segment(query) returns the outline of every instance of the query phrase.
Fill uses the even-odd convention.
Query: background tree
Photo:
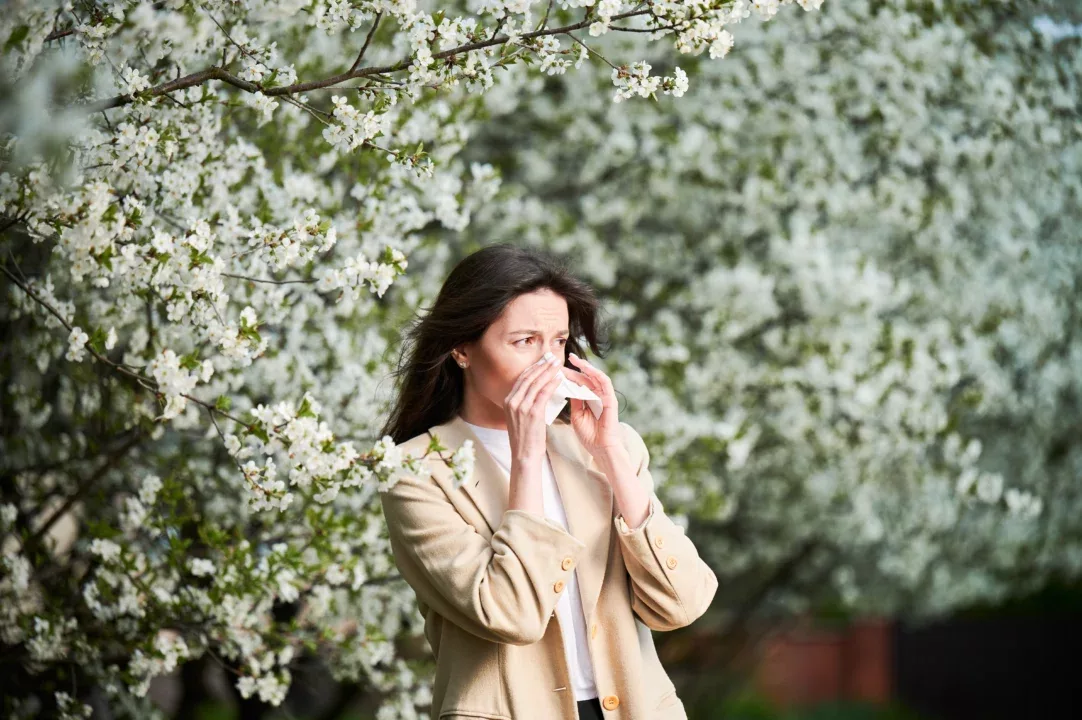
[[[740,52],[720,64],[649,52],[636,36],[605,37],[591,46],[600,58],[638,52],[663,72],[678,59],[696,81],[681,101],[614,106],[579,78],[538,80],[486,95],[488,121],[463,154],[495,163],[503,187],[465,232],[476,239],[507,238],[568,252],[582,272],[603,289],[613,316],[615,354],[606,363],[626,400],[622,415],[647,435],[669,511],[687,514],[721,580],[728,629],[741,629],[750,618],[824,609],[926,616],[1039,588],[1051,578],[1076,579],[1082,566],[1078,524],[1082,489],[1082,137],[1079,120],[1082,19],[1073,3],[859,0],[829,4],[812,20],[796,13],[742,29]]]

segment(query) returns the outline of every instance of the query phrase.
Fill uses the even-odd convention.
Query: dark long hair
[[[572,274],[562,262],[546,252],[499,243],[486,246],[462,259],[447,277],[434,303],[423,317],[418,315],[405,333],[401,354],[392,376],[397,379],[398,393],[380,436],[390,435],[397,445],[451,419],[459,410],[463,401],[464,373],[451,356],[451,350],[462,344],[477,340],[500,315],[508,303],[520,295],[546,288],[562,296],[568,304],[570,334],[565,348],[583,358],[582,342],[600,357],[607,348],[607,340],[599,336],[599,302],[592,288]],[[558,416],[569,422],[570,408],[568,404]]]

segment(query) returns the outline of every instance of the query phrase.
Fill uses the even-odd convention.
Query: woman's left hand
[[[599,418],[594,416],[586,401],[577,399],[570,399],[571,411],[571,423],[580,441],[595,458],[599,458],[610,453],[624,448],[620,434],[617,412],[617,400],[612,382],[607,375],[573,353],[569,353],[568,358],[580,370],[573,379],[591,390],[602,399],[603,410]]]

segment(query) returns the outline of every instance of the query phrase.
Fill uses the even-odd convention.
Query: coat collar
[[[577,576],[585,616],[589,619],[599,596],[608,559],[613,529],[614,507],[613,493],[606,477],[579,441],[572,427],[563,420],[555,420],[546,430],[548,455],[567,518],[570,534],[587,544],[580,558]],[[499,527],[509,501],[509,484],[502,470],[469,425],[456,414],[452,419],[429,430],[452,453],[468,439],[473,441],[475,459],[472,477],[457,491],[466,494],[482,514],[488,526],[489,536]]]

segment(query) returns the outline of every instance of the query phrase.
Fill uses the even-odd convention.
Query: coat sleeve
[[[641,436],[631,426],[620,422],[631,460],[637,465],[637,476],[650,495],[650,509],[648,517],[636,529],[629,528],[620,513],[613,518],[630,581],[633,610],[643,623],[654,630],[667,631],[686,626],[704,614],[715,594],[718,583],[715,573],[700,557],[698,551],[681,526],[668,517],[654,490],[654,482],[649,469],[649,452]]]
[[[420,599],[447,620],[486,640],[517,645],[536,643],[543,635],[563,588],[572,573],[585,544],[552,521],[525,510],[509,509],[489,541],[461,517],[439,484],[430,477],[420,478],[408,475],[400,478],[392,487],[381,492],[381,501],[392,549],[399,571]]]

